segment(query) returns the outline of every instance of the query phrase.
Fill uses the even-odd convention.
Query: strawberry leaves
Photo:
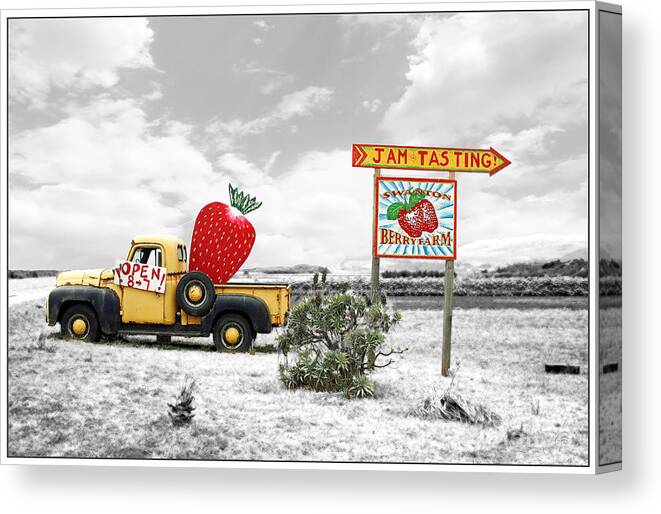
[[[390,205],[387,210],[387,219],[392,221],[396,220],[400,211],[406,209],[406,204],[402,202],[397,202]]]
[[[418,189],[412,191],[409,197],[409,209],[407,210],[412,210],[415,205],[419,202],[425,198],[425,194],[422,190]]]
[[[230,205],[238,210],[245,215],[259,208],[262,204],[262,202],[257,202],[256,198],[244,193],[237,188],[229,184]]]

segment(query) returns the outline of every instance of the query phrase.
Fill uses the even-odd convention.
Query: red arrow
[[[362,149],[361,145],[354,144],[352,147],[352,166],[356,167],[361,165],[367,156],[368,154]]]
[[[490,149],[491,153],[496,155],[498,157],[503,161],[500,165],[489,172],[489,175],[492,176],[507,166],[511,164],[511,161],[510,161],[492,147],[490,147]]]

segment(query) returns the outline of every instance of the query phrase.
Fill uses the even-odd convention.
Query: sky
[[[349,268],[369,266],[371,254],[372,171],[351,167],[351,143],[495,148],[513,163],[495,176],[462,174],[457,187],[458,259],[478,265],[553,258],[587,249],[587,13],[586,12],[499,13],[234,16],[11,20],[9,36],[10,212],[9,267],[31,269],[107,267],[124,257],[133,234],[170,233],[189,241],[196,213],[209,201],[228,202],[229,182],[262,201],[262,207],[248,215],[258,235],[246,267],[307,263]],[[388,266],[408,266],[413,261],[389,262]],[[412,176],[411,172],[388,172],[395,176]]]
[[[600,113],[599,117],[600,129],[599,149],[600,189],[600,249],[602,258],[612,258],[621,261],[622,255],[622,53],[622,34],[621,15],[601,11],[599,15],[600,31]]]

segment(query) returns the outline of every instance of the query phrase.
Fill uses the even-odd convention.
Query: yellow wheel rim
[[[74,335],[78,336],[82,336],[86,333],[87,329],[87,321],[81,318],[79,318],[74,320],[71,326],[71,329]]]
[[[241,332],[237,328],[233,327],[228,327],[225,331],[223,336],[226,343],[230,345],[236,345],[241,339]]]
[[[194,303],[198,303],[203,297],[203,290],[200,286],[196,285],[192,285],[188,290],[187,292],[187,296],[190,301]]]

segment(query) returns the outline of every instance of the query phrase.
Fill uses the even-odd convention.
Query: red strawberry
[[[240,269],[252,250],[256,238],[255,230],[249,220],[242,215],[257,209],[262,204],[229,184],[231,207],[221,202],[214,202],[206,205],[197,216],[191,241],[189,271],[199,271],[208,275],[215,284],[224,284]]]
[[[434,207],[432,203],[428,200],[425,199],[420,201],[415,205],[414,210],[417,209],[421,211],[423,219],[423,223],[422,230],[428,232],[432,232],[437,229],[439,224],[436,212]]]
[[[415,208],[409,212],[405,209],[400,210],[397,216],[399,224],[406,234],[413,238],[419,238],[422,234],[424,221],[422,211]]]

